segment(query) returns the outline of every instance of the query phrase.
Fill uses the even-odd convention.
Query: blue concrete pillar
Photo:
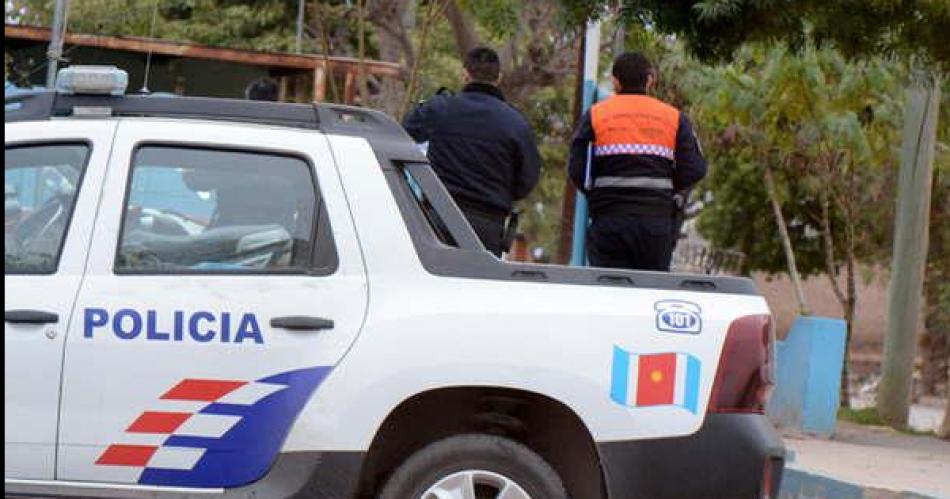
[[[777,382],[776,389],[767,408],[768,415],[779,426],[797,429],[806,433],[827,438],[834,434],[840,402],[840,378],[843,367],[846,337],[846,324],[844,320],[831,318],[798,316],[785,340],[777,342],[776,355],[777,368],[776,373]]]

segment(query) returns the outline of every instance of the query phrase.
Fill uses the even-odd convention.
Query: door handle
[[[43,311],[33,310],[7,310],[5,313],[5,322],[16,324],[46,324],[57,323],[59,319],[58,314]]]
[[[333,320],[319,317],[305,316],[287,316],[272,318],[270,322],[271,327],[299,331],[315,331],[329,329],[333,329],[335,324]]]

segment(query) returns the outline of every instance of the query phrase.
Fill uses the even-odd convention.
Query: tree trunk
[[[455,39],[455,43],[460,59],[464,60],[465,55],[479,44],[479,40],[472,21],[463,11],[456,0],[449,0],[445,9],[445,13],[452,30]]]
[[[885,338],[883,372],[877,399],[877,408],[882,417],[895,427],[900,428],[906,426],[911,398],[913,375],[921,313],[921,298],[928,246],[930,205],[940,93],[940,86],[931,74],[926,84],[918,84],[908,90],[905,111],[892,266],[887,327]]]
[[[830,281],[835,296],[842,308],[846,325],[846,339],[843,363],[839,386],[839,399],[842,407],[851,407],[850,390],[850,342],[853,334],[856,309],[856,287],[853,215],[851,207],[850,194],[839,203],[842,207],[844,217],[846,246],[845,250],[846,282],[846,290],[841,290],[840,275],[835,262],[835,253],[830,211],[830,201],[827,193],[824,189],[832,187],[824,186],[819,192],[821,208],[821,228],[825,258],[826,274]],[[852,167],[847,189],[853,188],[854,176]],[[829,166],[829,171],[837,167],[833,164]]]
[[[326,71],[326,77],[330,91],[330,98],[332,102],[339,102],[339,95],[334,74],[333,67],[330,61],[331,44],[330,43],[329,27],[326,21],[326,14],[323,8],[320,0],[314,0],[313,7],[313,17],[316,30],[319,32],[323,55],[323,59]]]
[[[800,314],[808,316],[811,312],[804,291],[801,276],[798,270],[795,256],[791,240],[784,217],[776,188],[773,171],[767,160],[765,161],[763,172],[764,180],[779,232],[788,265],[789,274],[794,286]]]
[[[950,393],[950,379],[948,379],[948,367],[950,367],[950,230],[941,228],[944,220],[950,220],[950,196],[937,194],[932,200],[931,218],[932,222],[928,265],[925,278],[925,332],[921,339],[919,346],[922,360],[920,384],[922,395],[939,395],[941,386]],[[935,172],[934,192],[939,193],[950,184],[939,172]]]
[[[950,440],[950,393],[948,393],[947,405],[944,416],[943,421],[940,427],[937,431],[937,435],[938,437]],[[949,379],[950,377],[950,367],[948,367],[948,371],[947,373]],[[948,359],[948,366],[950,366],[950,359]],[[950,388],[948,388],[948,392],[950,392]]]
[[[850,386],[850,347],[855,325],[857,301],[856,262],[854,244],[854,226],[849,207],[846,217],[847,221],[846,233],[847,237],[846,273],[847,279],[847,301],[845,307],[845,316],[847,327],[841,384],[841,406],[846,407],[851,407]]]
[[[409,17],[414,12],[413,1],[407,0],[393,0],[388,2],[377,2],[370,4],[374,7],[367,12],[367,20],[375,26],[379,49],[379,58],[384,61],[399,63],[406,67],[412,67],[415,59],[415,52],[408,35],[410,22]],[[398,116],[403,101],[405,97],[406,85],[405,78],[383,78],[379,84],[379,92],[371,100],[372,107],[380,110],[392,116]]]
[[[842,406],[851,407],[850,388],[850,347],[855,327],[856,308],[858,299],[857,292],[857,267],[855,246],[856,242],[854,214],[854,194],[857,188],[856,181],[856,170],[855,165],[851,163],[848,174],[847,191],[840,203],[843,208],[845,228],[845,259],[847,284],[845,310],[845,316],[847,325],[845,349],[843,363],[841,401]]]
[[[360,97],[360,105],[366,108],[369,104],[369,96],[367,84],[367,76],[365,58],[366,60],[366,48],[365,35],[366,15],[365,0],[357,0],[358,18],[358,57],[359,61],[357,79],[357,85]]]
[[[392,0],[387,2],[374,2],[374,8],[367,12],[367,20],[378,28],[377,34],[380,42],[380,56],[382,60],[394,62],[401,62],[407,67],[412,67],[415,62],[415,49],[410,38],[410,30],[414,25],[415,20],[416,0]]]

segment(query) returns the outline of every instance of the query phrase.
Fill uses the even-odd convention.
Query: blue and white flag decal
[[[698,414],[701,362],[697,357],[683,353],[664,353],[636,354],[615,346],[613,352],[613,359],[611,375],[611,399],[618,404],[630,407],[638,407],[670,405],[683,408],[694,414]]]

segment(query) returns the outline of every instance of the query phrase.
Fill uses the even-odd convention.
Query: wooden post
[[[293,101],[297,103],[304,103],[309,101],[310,90],[308,87],[306,79],[308,74],[304,73],[299,73],[294,76],[294,96]]]
[[[891,275],[888,297],[888,314],[884,348],[883,372],[877,399],[877,408],[882,417],[895,427],[902,428],[906,426],[909,414],[915,356],[921,322],[923,284],[929,241],[929,220],[938,115],[940,100],[940,84],[932,75],[928,75],[927,82],[916,83],[907,90],[905,110]]]
[[[284,75],[279,77],[279,85],[278,102],[287,102],[289,97],[289,90],[290,84],[288,76]]]
[[[349,105],[353,105],[355,101],[356,83],[356,75],[353,67],[349,66],[345,74],[344,93],[344,104]]]
[[[323,64],[318,64],[314,70],[313,97],[313,102],[317,103],[326,101],[326,85],[327,73]]]

